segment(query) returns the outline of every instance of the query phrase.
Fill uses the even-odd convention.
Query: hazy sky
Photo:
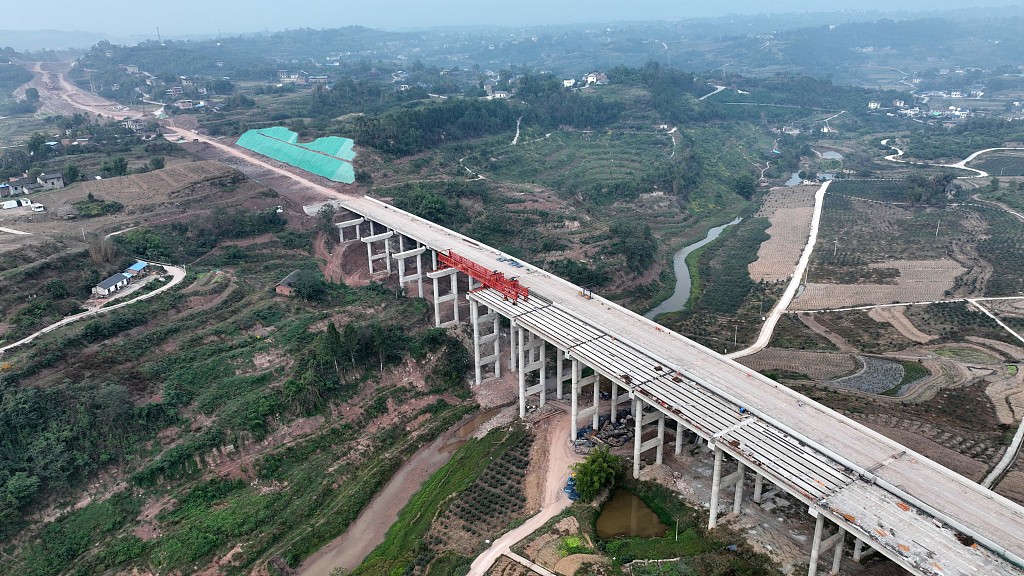
[[[858,10],[928,10],[961,8],[965,4],[959,0],[905,0],[895,3],[890,0],[830,0],[814,2],[803,0],[698,0],[361,0],[215,0],[211,1],[129,0],[57,0],[31,3],[31,17],[6,18],[0,28],[29,30],[40,29],[81,30],[123,36],[154,35],[157,26],[166,37],[202,33],[216,33],[218,29],[232,33],[304,27],[327,28],[354,24],[387,29],[404,29],[423,26],[556,24],[561,23],[670,19],[770,12]],[[980,0],[969,3],[972,7],[1022,5],[1020,0]],[[29,4],[28,0],[9,0],[13,3]]]

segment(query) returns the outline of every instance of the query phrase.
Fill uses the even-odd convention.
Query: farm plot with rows
[[[479,478],[455,499],[453,503],[437,519],[425,538],[425,543],[438,554],[450,552],[472,557],[478,550],[482,541],[498,537],[512,520],[522,515],[525,509],[526,499],[523,488],[523,482],[529,462],[530,449],[533,442],[533,435],[525,435],[522,439],[484,469]]]
[[[777,349],[779,348],[767,348],[752,355],[738,360],[741,364],[762,373],[775,373],[784,378],[791,374],[805,375],[816,381],[825,381],[837,379],[857,372],[862,367],[854,355],[846,353]]]
[[[978,237],[987,231],[987,223],[974,210],[959,208],[915,208],[857,200],[835,195],[830,192],[826,197],[820,226],[817,245],[812,256],[809,277],[812,282],[852,283],[891,281],[891,271],[867,265],[894,260],[931,260],[954,257],[961,261],[976,260]]]
[[[748,268],[751,278],[756,282],[763,280],[770,282],[784,281],[792,275],[808,238],[813,210],[815,187],[798,186],[790,188],[776,188],[769,192],[765,197],[761,207],[755,216],[768,218],[771,224],[766,231],[770,238],[761,244],[756,261],[749,264]]]
[[[1021,342],[1015,338],[988,316],[965,302],[946,302],[919,306],[911,306],[906,309],[905,316],[925,333],[939,336],[933,343],[961,342],[973,336],[1020,346]],[[982,304],[988,307],[992,305],[992,301],[983,301]]]
[[[914,261],[894,261],[868,264],[868,269],[897,270],[893,284],[849,284],[809,283],[799,298],[795,299],[790,308],[794,310],[809,310],[832,309],[867,305],[930,301],[948,298],[946,293],[953,288],[956,277],[966,271],[958,262],[948,259]]]
[[[905,373],[903,365],[898,362],[871,357],[862,357],[861,359],[864,364],[864,368],[855,374],[829,382],[829,384],[841,388],[863,392],[878,394],[891,390],[900,385]]]
[[[988,173],[992,176],[1020,176],[1024,175],[1024,151],[995,151],[982,154],[969,163],[969,167],[984,171]]]

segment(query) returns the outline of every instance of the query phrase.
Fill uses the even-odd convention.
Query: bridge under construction
[[[849,539],[854,560],[876,551],[915,575],[1024,575],[1024,508],[846,417],[676,333],[547,272],[448,229],[368,197],[355,197],[337,202],[355,217],[338,225],[340,241],[365,243],[370,273],[397,273],[399,282],[423,298],[427,281],[431,283],[436,325],[449,326],[463,322],[459,309],[468,304],[475,360],[475,384],[482,385],[509,370],[518,374],[520,416],[526,416],[528,399],[543,405],[550,394],[570,400],[573,442],[581,425],[596,427],[602,417],[615,421],[627,406],[633,420],[633,475],[639,476],[642,457],[652,450],[655,465],[661,464],[666,445],[678,454],[687,442],[701,443],[714,462],[709,527],[715,527],[722,509],[741,514],[748,491],[752,502],[759,502],[770,484],[802,501],[816,521],[808,574],[815,576],[821,563],[836,574]],[[548,353],[553,350],[555,375],[549,374]],[[501,318],[508,320],[508,337],[503,334]],[[731,506],[724,506],[723,496],[731,497]]]

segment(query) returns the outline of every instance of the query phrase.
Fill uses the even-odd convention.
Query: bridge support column
[[[520,418],[525,418],[526,414],[526,385],[525,380],[526,376],[525,363],[525,352],[524,347],[520,345],[517,349],[519,373],[518,371],[519,393],[519,414]],[[524,330],[521,326],[516,328],[519,341],[523,342]]]
[[[510,319],[510,345],[509,366],[509,370],[517,370],[518,346],[517,336],[518,337],[517,323],[515,319]]]
[[[753,494],[752,501],[758,504],[760,504],[762,500],[763,486],[764,476],[760,473],[756,473]]]
[[[663,465],[664,446],[665,426],[665,417],[658,418],[658,433],[657,438],[658,442],[656,450],[656,465]]]
[[[540,405],[544,406],[546,399],[546,343],[543,339],[519,326],[516,331],[519,343],[517,354],[518,358],[517,364],[519,369],[520,393],[520,417],[525,417],[526,405],[526,398],[537,393],[540,398]],[[526,375],[537,370],[539,374],[539,383],[529,387],[526,386]]]
[[[366,236],[360,238],[367,246],[369,272],[372,274],[385,271],[383,270],[375,270],[375,262],[379,260],[383,260],[386,268],[386,272],[391,273],[391,253],[390,240],[395,234],[395,232],[384,227],[384,231],[380,233],[376,232],[376,223],[370,220],[370,236]],[[383,246],[383,252],[375,252],[373,246],[375,242],[381,242]]]
[[[501,374],[500,339],[500,315],[474,300],[470,300],[471,321],[474,331],[475,381],[477,385],[499,378]],[[485,366],[491,366],[490,373],[485,379]],[[490,344],[489,352],[485,357],[483,349]],[[480,308],[484,308],[485,314],[480,314]]]
[[[808,576],[816,576],[817,572],[819,558],[822,553],[834,548],[834,552],[832,566],[829,574],[835,575],[839,573],[846,531],[840,526],[836,533],[824,540],[822,538],[824,530],[825,518],[823,514],[818,513],[815,526],[815,530],[808,571]]]
[[[570,441],[575,442],[578,438],[578,429],[577,425],[578,419],[578,405],[579,385],[581,366],[577,359],[573,358],[571,361],[571,370],[570,393],[571,397],[570,404],[571,415],[570,436]]]
[[[362,217],[335,224],[339,231],[339,239],[340,243],[346,243],[345,234],[345,230],[351,227],[355,229],[355,236],[354,240],[362,239],[361,226],[366,220],[365,218]]]
[[[594,389],[595,398],[599,397],[599,391],[598,387],[599,375],[595,373],[585,377],[581,373],[586,366],[574,358],[572,361],[573,365],[572,372],[572,386],[571,409],[572,416],[571,425],[571,438],[576,441],[579,430],[579,421],[589,418],[593,421],[597,414],[595,405],[584,409],[579,409],[579,400],[585,386],[593,384]]]
[[[600,375],[596,375],[593,387],[592,426],[593,430],[597,431],[599,427],[600,416],[599,412],[600,398],[600,389],[601,379]]]
[[[743,497],[743,493],[746,467],[743,463],[739,463],[737,472],[735,473],[738,475],[735,486],[733,514],[740,514]]]
[[[634,477],[639,477],[640,467],[640,458],[641,454],[652,448],[656,448],[655,462],[660,465],[663,461],[664,431],[664,422],[665,414],[658,409],[648,415],[643,410],[646,403],[639,398],[634,398],[634,417],[635,423],[634,446]],[[643,426],[654,422],[658,423],[657,433],[656,437],[646,441],[642,441]]]
[[[639,478],[640,472],[641,438],[642,434],[643,402],[640,398],[634,398],[633,407],[633,413],[635,425],[634,434],[633,474],[633,478]]]
[[[674,454],[678,456],[682,454],[683,438],[683,427],[680,422],[676,421],[675,434],[675,441]]]
[[[407,283],[416,281],[418,288],[418,296],[423,299],[424,296],[422,261],[422,254],[426,251],[426,247],[422,246],[418,246],[410,250],[405,250],[404,247],[403,237],[399,236],[399,252],[391,255],[398,262],[399,278],[399,283],[404,286]],[[409,258],[415,258],[415,266],[416,270],[415,274],[406,275],[406,260]]]
[[[859,562],[875,553],[875,549],[871,547],[865,547],[865,542],[859,539],[856,539],[852,555],[852,559],[856,562]]]
[[[556,400],[563,400],[563,387],[565,355],[561,349],[556,348]]]
[[[741,510],[746,467],[742,462],[738,463],[737,470],[722,478],[722,462],[724,458],[724,453],[719,446],[714,446],[715,463],[712,481],[711,507],[709,519],[709,529],[717,526],[718,507],[721,497],[720,491],[735,486],[733,505],[733,513],[738,514]]]
[[[719,502],[721,483],[721,471],[724,454],[720,448],[715,447],[714,452],[714,464],[712,480],[711,498],[709,512],[709,529],[714,529],[717,525],[718,508]]]
[[[427,273],[427,276],[433,280],[435,323],[435,327],[445,327],[457,325],[460,321],[458,302],[458,271],[452,267],[447,269],[437,270]],[[452,302],[453,314],[451,320],[445,321],[442,320],[441,303]],[[450,289],[449,293],[442,295],[440,293],[441,279],[447,277],[450,279]]]

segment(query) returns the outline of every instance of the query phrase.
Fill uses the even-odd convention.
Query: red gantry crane
[[[448,249],[447,253],[443,252],[438,253],[439,268],[455,268],[480,282],[485,286],[496,290],[503,294],[504,298],[517,303],[520,297],[527,301],[529,297],[529,289],[521,285],[516,278],[506,278],[503,273],[496,270],[490,270]]]

